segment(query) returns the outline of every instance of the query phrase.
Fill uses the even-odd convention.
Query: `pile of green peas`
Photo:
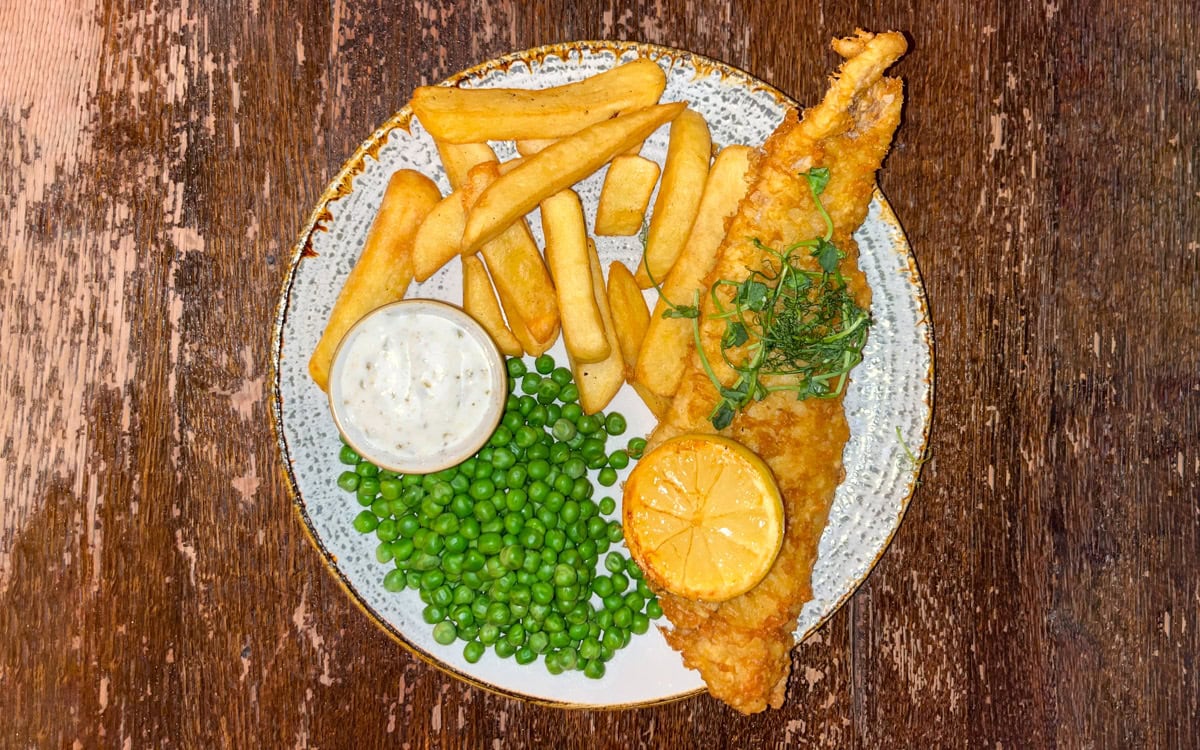
[[[488,648],[523,665],[544,657],[545,668],[553,675],[576,669],[593,679],[603,677],[606,663],[663,612],[637,564],[612,546],[623,539],[612,496],[593,500],[596,489],[589,472],[600,486],[612,487],[619,471],[644,452],[645,439],[633,437],[623,448],[608,452],[607,439],[624,434],[627,420],[618,413],[584,415],[571,372],[545,354],[537,358],[531,371],[520,358],[507,359],[509,393],[502,420],[485,446],[461,465],[430,475],[400,475],[380,469],[343,444],[338,459],[352,468],[339,475],[338,486],[354,494],[364,509],[352,520],[356,531],[377,536],[376,560],[392,566],[381,581],[387,591],[416,590],[425,606],[421,614],[439,645],[464,640],[463,659],[476,663]]]

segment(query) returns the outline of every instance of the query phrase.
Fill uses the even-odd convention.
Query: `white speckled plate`
[[[288,481],[299,516],[312,539],[350,595],[372,619],[417,655],[467,681],[507,694],[561,706],[617,707],[670,701],[704,688],[698,674],[685,668],[655,628],[615,656],[602,680],[591,680],[576,672],[553,677],[538,662],[523,667],[489,652],[478,664],[468,664],[462,657],[462,643],[439,646],[420,616],[422,605],[415,592],[389,593],[380,584],[387,567],[374,560],[375,537],[356,533],[350,523],[360,509],[353,497],[337,488],[339,440],[323,394],[307,377],[306,365],[338,292],[360,250],[390,174],[397,168],[415,168],[434,178],[444,193],[450,189],[431,139],[406,107],[369,137],[327,188],[297,243],[280,299],[274,345],[273,414]],[[932,340],[920,278],[902,230],[884,197],[876,192],[868,218],[856,235],[861,253],[860,262],[873,288],[874,324],[865,356],[846,399],[852,435],[845,452],[846,481],[838,490],[813,576],[814,599],[805,606],[795,633],[800,640],[820,625],[864,580],[897,529],[915,485],[918,469],[908,457],[923,454],[932,409]],[[575,81],[640,55],[656,59],[669,73],[663,101],[687,100],[708,119],[715,144],[761,144],[795,103],[774,88],[723,64],[678,50],[619,42],[579,42],[524,51],[482,64],[449,79],[459,85],[539,88]],[[452,263],[408,294],[461,302],[459,265]],[[654,419],[628,387],[609,407],[627,415],[631,427],[624,439],[651,431]],[[641,251],[636,238],[597,237],[604,268],[614,259],[635,267]],[[603,171],[576,186],[592,224]],[[642,154],[662,162],[668,141],[665,126],[647,140]],[[495,143],[501,159],[516,155],[512,143]],[[543,240],[536,213],[530,219],[536,239]],[[560,363],[567,361],[561,343],[551,352]]]

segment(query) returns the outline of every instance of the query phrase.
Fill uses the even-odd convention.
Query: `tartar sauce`
[[[330,404],[342,436],[361,454],[384,468],[405,473],[432,473],[462,461],[481,447],[497,425],[506,397],[503,361],[486,332],[467,314],[452,306],[429,300],[411,300],[384,306],[365,317],[348,332],[335,358],[330,377]]]

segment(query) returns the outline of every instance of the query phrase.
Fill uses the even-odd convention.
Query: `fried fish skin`
[[[760,584],[741,596],[719,604],[694,601],[660,592],[661,605],[672,627],[664,632],[669,643],[683,654],[684,664],[701,672],[711,694],[745,714],[783,705],[796,623],[803,605],[812,597],[811,574],[834,494],[844,475],[842,455],[849,431],[841,399],[799,401],[789,394],[776,392],[742,410],[722,433],[741,442],[765,459],[774,474],[783,496],[787,524],[782,549],[773,567]],[[847,58],[820,104],[805,111],[801,120],[792,112],[766,143],[752,171],[753,183],[732,220],[706,287],[723,278],[742,280],[748,268],[760,268],[765,254],[751,242],[752,237],[776,249],[824,234],[825,225],[801,173],[815,167],[829,167],[830,179],[821,198],[834,223],[833,242],[847,254],[840,267],[858,304],[868,307],[871,293],[857,262],[857,248],[851,236],[865,218],[878,170],[901,118],[902,82],[881,75],[907,49],[904,36],[893,32],[876,35],[860,31],[853,37],[834,41],[833,48]],[[716,432],[708,419],[719,396],[704,370],[698,353],[694,350],[668,413],[650,438],[648,449],[683,432]],[[713,303],[708,300],[699,341],[719,378],[728,386],[735,375],[722,359],[720,342],[725,322],[708,317]]]

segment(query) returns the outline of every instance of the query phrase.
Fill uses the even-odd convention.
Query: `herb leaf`
[[[858,305],[850,293],[839,266],[845,254],[832,243],[833,223],[819,197],[830,179],[828,168],[816,168],[803,173],[826,227],[825,236],[798,242],[778,251],[753,238],[753,244],[767,255],[761,266],[742,280],[718,279],[710,289],[715,312],[709,313],[711,318],[727,320],[721,340],[722,360],[738,374],[733,386],[725,386],[716,375],[701,342],[698,314],[693,319],[693,335],[704,369],[720,397],[709,419],[718,430],[729,426],[738,411],[776,391],[792,391],[798,399],[839,397],[844,391],[851,369],[860,363],[871,321],[869,312]],[[731,308],[726,308],[716,291],[722,287],[733,287]],[[690,317],[691,309],[671,305],[676,317]],[[812,259],[821,270],[812,270]]]
[[[735,413],[732,407],[726,402],[721,402],[710,418],[711,422],[716,429],[720,430],[728,427],[731,423]]]
[[[833,274],[837,272],[838,264],[840,260],[845,255],[834,244],[824,239],[818,239],[817,247],[813,251],[813,256],[817,258],[818,262],[822,269],[827,274]]]
[[[749,337],[746,327],[742,322],[732,321],[727,324],[721,343],[722,348],[728,349],[745,344]]]
[[[674,318],[693,319],[699,317],[699,310],[697,306],[682,306],[669,304],[667,309],[663,311],[662,318]]]
[[[735,296],[734,303],[739,306],[756,312],[763,310],[767,302],[769,294],[769,289],[765,283],[756,280],[752,276],[741,283]]]
[[[813,168],[802,174],[806,179],[815,197],[819,197],[823,192],[828,183],[830,176],[830,170],[826,167]]]

